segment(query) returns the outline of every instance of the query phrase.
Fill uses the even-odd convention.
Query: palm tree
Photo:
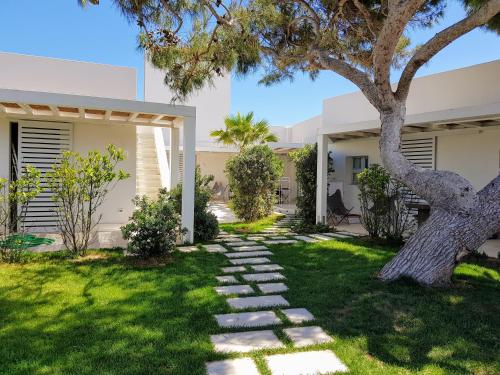
[[[227,145],[231,145],[241,149],[254,144],[262,144],[270,142],[277,142],[278,140],[277,136],[270,131],[269,123],[265,120],[254,122],[254,113],[250,112],[245,115],[241,115],[239,112],[235,115],[226,117],[224,121],[225,125],[225,129],[214,130],[209,135],[216,138],[217,142]]]

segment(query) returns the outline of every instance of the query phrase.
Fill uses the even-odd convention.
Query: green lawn
[[[229,233],[251,234],[258,233],[274,224],[277,221],[286,216],[282,214],[273,214],[257,221],[251,222],[241,222],[221,224],[219,225],[221,229]]]
[[[210,315],[229,311],[222,297],[217,296],[211,288],[216,285],[214,277],[226,260],[223,255],[204,253],[176,254],[171,264],[155,268],[139,268],[125,262],[119,251],[93,253],[91,259],[81,262],[55,257],[41,259],[25,265],[0,265],[0,374],[156,374],[189,375],[204,374],[204,362],[228,357],[212,353],[209,334],[220,332]],[[375,277],[377,270],[393,255],[392,251],[335,241],[316,244],[289,246],[273,246],[273,260],[283,266],[290,291],[283,294],[293,307],[307,307],[317,318],[317,323],[335,338],[333,343],[316,347],[332,349],[350,369],[352,374],[468,374],[483,375],[500,373],[499,341],[500,335],[500,277],[498,268],[465,263],[457,269],[454,287],[446,290],[428,290],[407,282],[383,285]],[[255,357],[264,373],[262,353],[256,353]],[[272,353],[294,350],[289,348]]]

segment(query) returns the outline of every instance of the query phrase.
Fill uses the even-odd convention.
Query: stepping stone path
[[[257,284],[257,286],[260,290],[261,292],[265,294],[278,293],[284,292],[288,290],[288,287],[283,283],[264,283],[262,284]]]
[[[295,348],[301,348],[331,342],[332,338],[319,326],[307,326],[293,327],[293,325],[302,325],[315,320],[314,316],[305,308],[292,308],[287,300],[280,293],[286,292],[288,288],[284,282],[275,282],[286,279],[284,275],[278,271],[285,271],[282,266],[271,262],[272,253],[266,245],[298,243],[298,241],[315,242],[337,238],[352,238],[346,234],[329,233],[303,236],[290,232],[289,228],[294,224],[295,218],[289,215],[264,232],[269,235],[258,234],[243,240],[239,235],[220,235],[218,241],[232,248],[229,250],[219,244],[211,245],[204,245],[208,252],[217,252],[224,253],[226,261],[232,266],[221,265],[222,276],[217,276],[218,284],[230,284],[214,287],[215,292],[224,296],[232,312],[221,314],[213,316],[222,331],[227,330],[233,331],[212,335],[210,339],[216,353],[248,353],[259,350],[282,349],[286,346],[272,330],[254,330],[263,327],[272,327],[281,331],[280,337],[287,337]],[[321,350],[263,356],[265,364],[272,375],[311,375],[330,374],[349,370],[331,350]],[[205,363],[207,375],[260,375],[260,373],[253,358],[246,357]],[[286,328],[279,328],[286,322]],[[246,294],[254,294],[251,296],[240,296]],[[280,311],[279,317],[275,311]]]
[[[215,287],[215,291],[219,294],[222,295],[243,294],[251,294],[255,293],[254,289],[249,285],[230,285],[232,286],[227,286]]]
[[[182,246],[177,249],[181,252],[186,253],[195,252],[201,250],[196,246]]]
[[[225,256],[229,258],[239,258],[256,257],[273,255],[273,253],[269,251],[248,251],[246,252],[226,253]]]
[[[257,264],[270,263],[270,260],[267,258],[262,257],[258,257],[256,258],[249,258],[235,259],[231,259],[229,260],[231,264],[236,265],[253,264]]]

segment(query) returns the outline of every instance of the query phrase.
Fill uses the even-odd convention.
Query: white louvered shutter
[[[402,140],[401,152],[412,163],[424,169],[435,170],[435,147],[436,139],[432,136],[423,138],[407,139]],[[422,199],[407,189],[408,196],[407,200],[415,203],[426,204],[426,202]],[[414,214],[416,214],[416,210],[412,210]]]
[[[46,172],[50,170],[52,165],[60,162],[61,155],[64,151],[72,149],[73,129],[73,125],[68,123],[25,121],[19,122],[18,151],[18,170],[20,174],[28,164],[40,170],[42,174],[42,180]],[[51,200],[52,192],[48,190],[47,184],[43,183],[45,190],[35,199],[29,204],[24,222],[24,225],[29,232],[52,232],[56,230],[57,226],[57,214],[55,210],[56,204]]]

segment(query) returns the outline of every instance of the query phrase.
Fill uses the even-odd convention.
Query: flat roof
[[[144,126],[173,127],[175,120],[196,116],[196,108],[192,106],[178,105],[140,101],[88,96],[7,89],[0,89],[0,116],[12,118],[63,121],[72,121],[102,123],[112,123],[129,125]]]

